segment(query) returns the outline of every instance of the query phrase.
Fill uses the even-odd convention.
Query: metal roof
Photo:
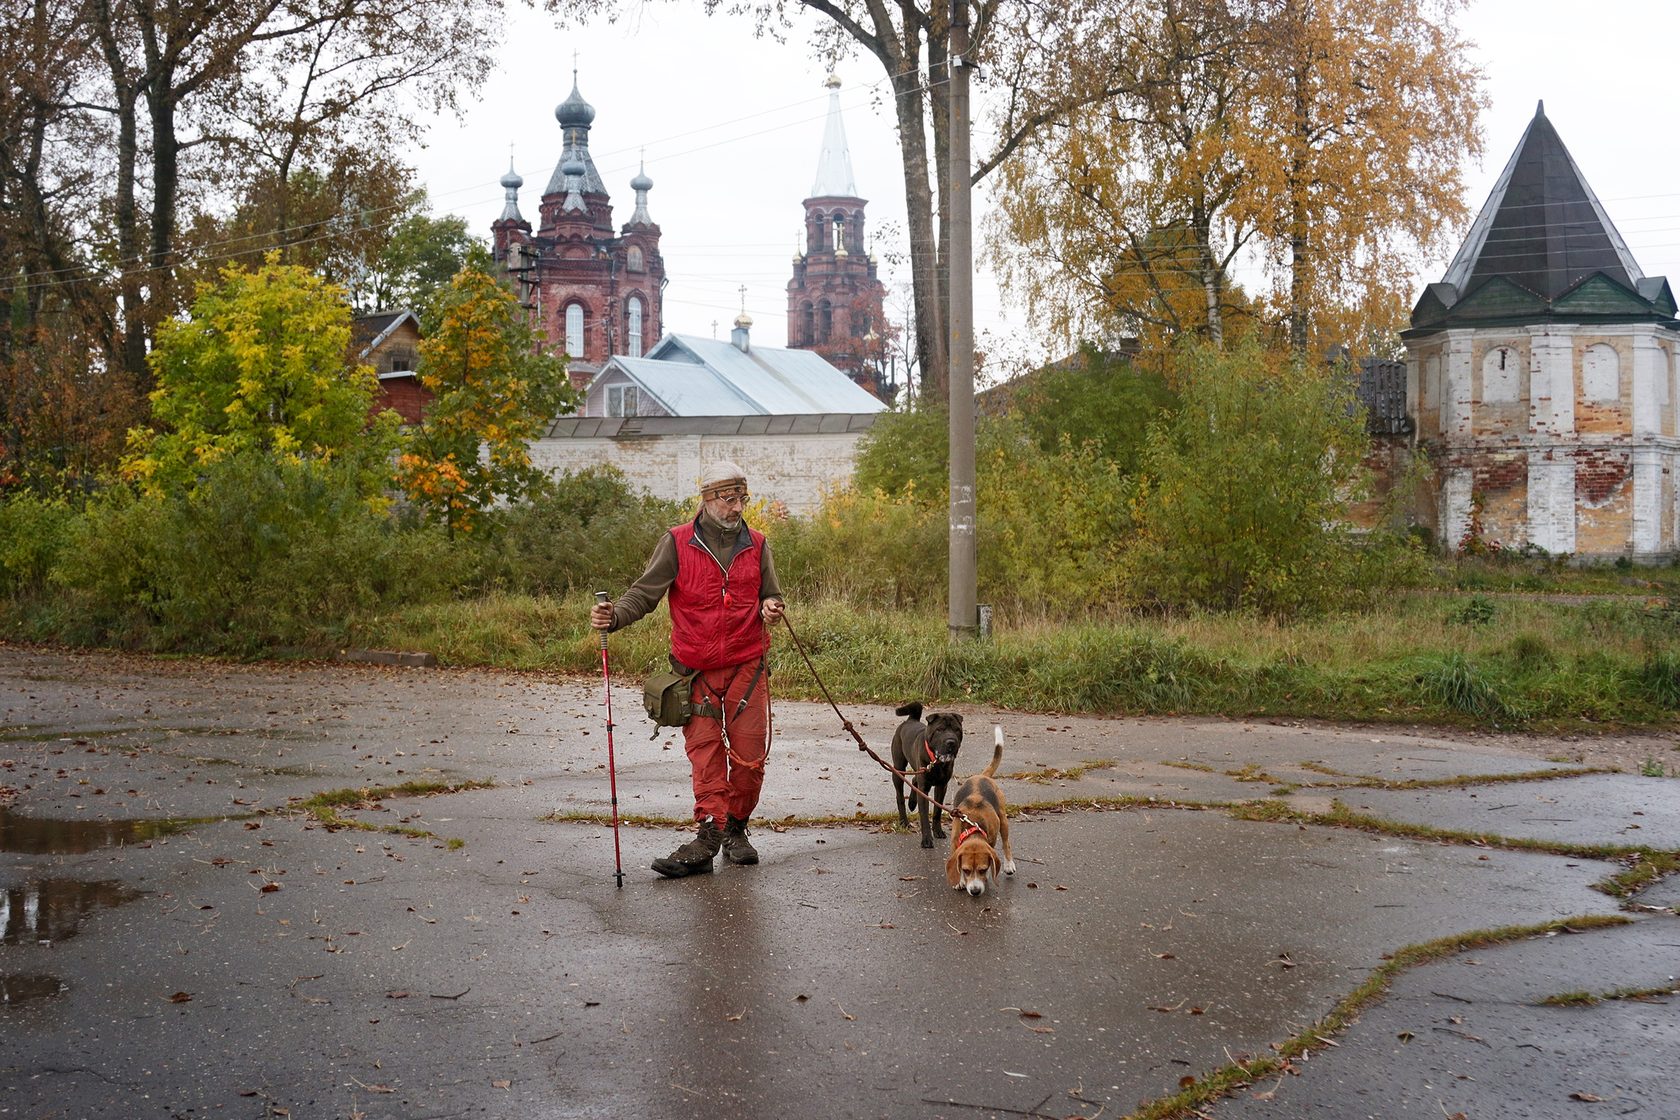
[[[885,410],[886,406],[813,351],[754,346],[743,352],[733,342],[696,336],[668,334],[643,358],[613,357],[607,367],[619,369],[655,398],[666,411],[677,417],[831,414],[872,414]]]
[[[1554,299],[1584,277],[1599,271],[1631,289],[1643,278],[1641,270],[1547,117],[1542,102],[1443,280],[1463,296],[1488,277],[1503,276],[1546,299]]]
[[[676,417],[672,416],[611,417],[561,416],[552,422],[546,434],[550,438],[627,438],[681,435],[754,436],[835,434],[866,431],[876,422],[876,414]]]
[[[826,125],[816,177],[811,192],[811,198],[827,197],[856,198],[857,194],[841,112],[839,96],[840,81],[832,74],[825,83],[831,91]]]

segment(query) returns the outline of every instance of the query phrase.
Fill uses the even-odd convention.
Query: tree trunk
[[[1205,200],[1199,196],[1193,208],[1194,237],[1196,245],[1198,269],[1205,298],[1208,338],[1216,348],[1223,349],[1222,302],[1222,271],[1215,260],[1211,243],[1211,218]]]
[[[947,0],[933,0],[928,41],[930,111],[934,149],[933,186],[938,203],[930,217],[930,222],[937,221],[938,237],[931,262],[934,302],[938,314],[937,333],[928,351],[932,369],[923,381],[929,400],[945,403],[948,397],[950,356],[949,349],[950,278],[949,271],[951,227],[945,207],[951,187],[949,61],[950,9]]]
[[[929,181],[929,165],[919,66],[907,65],[894,75],[895,104],[901,143],[911,261],[916,358],[921,380],[921,398],[926,401],[942,400],[948,380],[943,307],[939,285],[937,253],[918,248],[936,245],[933,193]]]

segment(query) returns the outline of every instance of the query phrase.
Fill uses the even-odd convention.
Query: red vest
[[[743,663],[763,655],[769,646],[767,630],[760,618],[761,559],[765,536],[747,527],[750,543],[737,549],[726,573],[717,558],[705,547],[697,531],[697,520],[671,528],[676,547],[678,574],[667,596],[672,624],[672,655],[690,669],[716,669]]]

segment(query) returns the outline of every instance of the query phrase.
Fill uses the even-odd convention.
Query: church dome
[[[645,169],[631,180],[630,185],[632,190],[639,191],[651,190],[654,184],[652,179],[645,174]]]
[[[574,77],[574,85],[569,97],[555,108],[555,116],[561,127],[578,126],[590,126],[597,111],[581,97]]]
[[[500,180],[500,185],[509,190],[516,190],[522,186],[524,181],[522,177],[510,166],[509,170]]]

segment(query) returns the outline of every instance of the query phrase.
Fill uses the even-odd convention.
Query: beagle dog
[[[1013,875],[1016,869],[1013,858],[1004,798],[995,777],[1003,753],[1003,730],[994,724],[994,752],[990,763],[982,773],[962,779],[957,786],[952,807],[960,827],[954,829],[952,850],[946,865],[948,882],[952,887],[977,897],[983,895],[1001,867],[1004,874]]]

